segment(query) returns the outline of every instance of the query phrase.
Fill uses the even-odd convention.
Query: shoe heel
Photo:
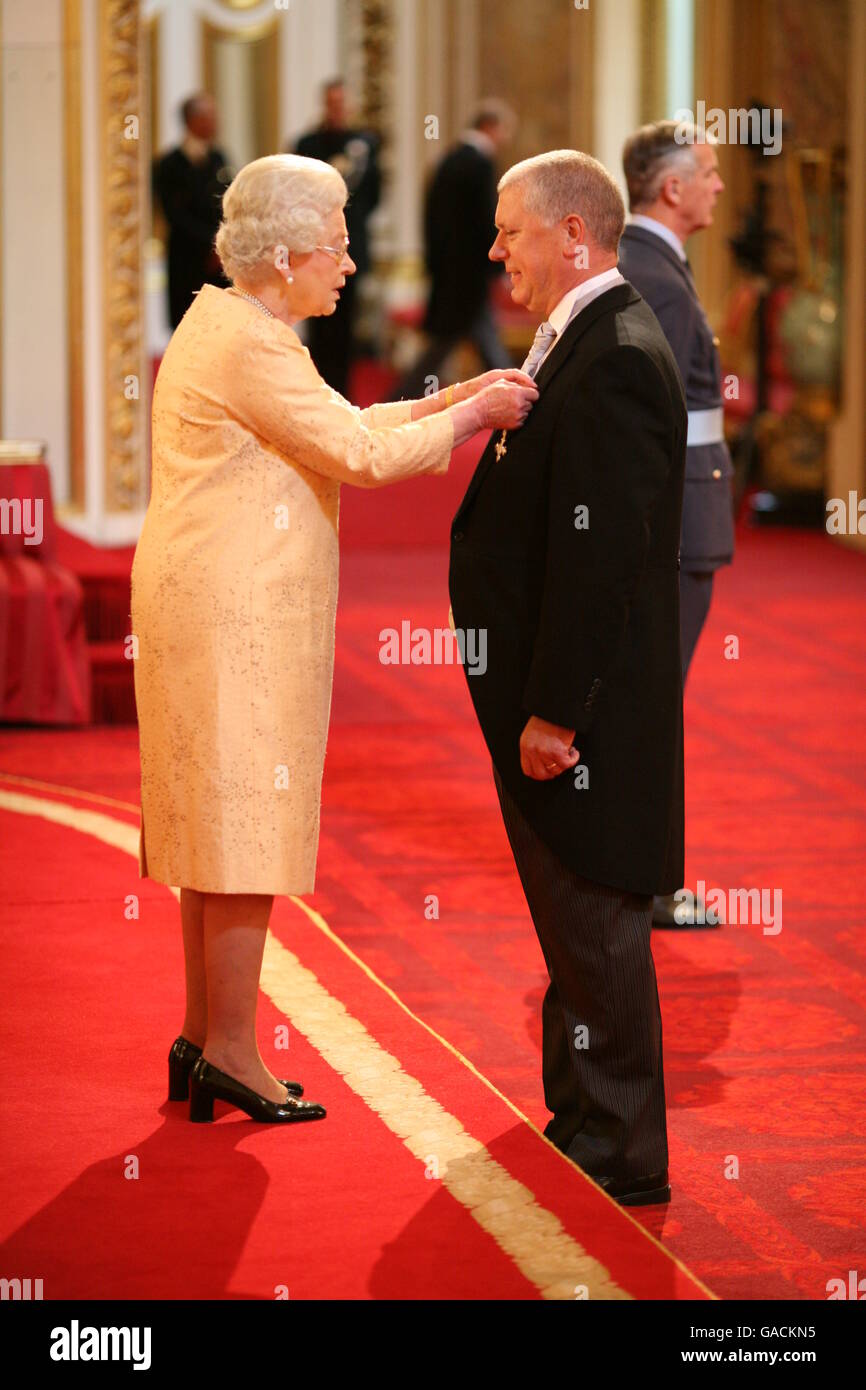
[[[202,1089],[192,1078],[189,1084],[190,1108],[189,1118],[191,1122],[202,1123],[212,1122],[214,1117],[214,1098],[210,1093]]]
[[[169,1079],[168,1099],[173,1102],[187,1100],[189,1093],[189,1069],[179,1063],[172,1055],[169,1059],[168,1075]]]

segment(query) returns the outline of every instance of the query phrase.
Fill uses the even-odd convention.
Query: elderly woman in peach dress
[[[301,1097],[302,1085],[274,1077],[261,1057],[256,1040],[256,1004],[268,921],[274,894],[303,894],[314,890],[321,786],[330,709],[338,577],[338,510],[341,483],[373,488],[425,473],[445,473],[453,447],[481,430],[519,427],[538,393],[529,378],[516,370],[490,373],[425,399],[357,409],[325,384],[293,327],[302,318],[333,313],[345,277],[353,273],[343,211],[348,189],[332,166],[297,156],[275,155],[249,163],[226,191],[216,247],[232,286],[202,288],[170,341],[155,385],[152,421],[152,495],[132,569],[132,624],[137,643],[135,678],[141,753],[140,874],[179,888],[186,973],[186,1014],[169,1059],[169,1097],[190,1099],[190,1119],[212,1120],[214,1098],[228,1101],[260,1121],[283,1123],[324,1118],[325,1108]]]

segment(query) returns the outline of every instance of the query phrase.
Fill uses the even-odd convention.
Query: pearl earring
[[[286,278],[286,283],[290,284],[293,283],[293,276],[291,275],[287,275]]]

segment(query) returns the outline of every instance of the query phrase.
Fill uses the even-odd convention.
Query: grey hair
[[[302,253],[312,251],[321,240],[325,221],[336,209],[344,206],[348,196],[347,185],[337,170],[323,161],[292,154],[275,154],[256,159],[243,167],[225,192],[222,202],[223,218],[215,239],[216,251],[229,278],[259,279],[268,265],[274,265],[279,248]]]
[[[695,152],[695,144],[708,141],[705,132],[689,122],[666,120],[645,125],[632,134],[626,141],[623,150],[623,167],[629,194],[629,204],[631,212],[652,205],[659,196],[665,181],[673,172],[689,179],[699,170]]]
[[[581,151],[565,149],[552,151],[523,160],[508,169],[499,182],[498,191],[515,186],[521,187],[525,208],[551,226],[570,214],[578,213],[583,219],[596,244],[604,250],[616,251],[624,228],[625,208],[619,188],[610,173],[599,161]]]

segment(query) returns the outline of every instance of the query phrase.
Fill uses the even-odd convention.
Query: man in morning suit
[[[632,216],[620,243],[620,269],[654,311],[674,354],[683,381],[688,411],[688,431],[681,539],[680,607],[683,684],[710,606],[715,569],[731,562],[734,550],[734,528],[731,489],[732,465],[723,430],[722,385],[718,346],[700,302],[683,243],[691,234],[712,224],[713,207],[724,186],[719,174],[716,151],[703,132],[687,124],[665,121],[642,127],[626,141],[622,156]],[[705,914],[678,907],[673,896],[664,896],[654,903],[654,925],[685,928],[704,924]]]
[[[495,229],[497,155],[512,139],[518,122],[510,106],[494,97],[480,101],[467,128],[438,164],[427,190],[424,219],[425,265],[431,282],[423,326],[431,341],[399,386],[396,395],[415,400],[427,391],[429,377],[437,377],[444,362],[461,341],[472,342],[486,370],[511,366],[511,360],[500,339],[490,299],[490,290],[502,268],[487,257]]]
[[[153,190],[164,212],[168,228],[168,246],[167,250],[169,317],[172,328],[176,328],[200,288],[206,283],[226,287],[228,283],[214,248],[214,239],[222,218],[222,196],[234,176],[224,152],[214,144],[218,121],[216,103],[208,93],[200,93],[184,101],[181,109],[185,130],[182,143],[155,162],[153,169]]]
[[[525,426],[489,442],[453,523],[449,587],[456,628],[487,630],[486,673],[467,673],[467,682],[490,754],[504,823],[550,977],[543,1005],[543,1079],[550,1140],[624,1206],[670,1200],[660,1009],[650,942],[653,893],[673,892],[683,876],[682,692],[679,637],[678,554],[687,421],[683,392],[673,355],[653,314],[616,268],[625,213],[618,187],[603,166],[583,153],[566,150],[541,155],[513,166],[500,181],[492,259],[504,261],[513,297],[541,322],[525,366],[540,393]]]

